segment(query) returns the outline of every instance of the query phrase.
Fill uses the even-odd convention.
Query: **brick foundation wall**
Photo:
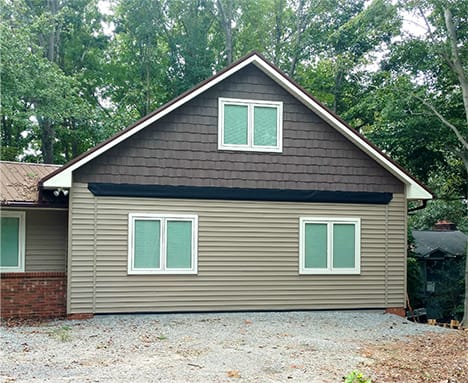
[[[389,308],[386,308],[385,311],[386,313],[393,314],[403,317],[406,317],[406,312],[405,308],[401,307],[393,307]]]
[[[2,319],[19,318],[23,319],[32,318],[49,318],[64,317],[66,314],[66,298],[67,280],[65,272],[27,272],[23,273],[1,273],[0,276],[1,287],[0,292],[0,311]]]

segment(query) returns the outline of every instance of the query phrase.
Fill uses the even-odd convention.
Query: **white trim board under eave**
[[[72,184],[72,172],[111,148],[130,137],[161,118],[165,116],[248,65],[252,63],[263,72],[292,94],[328,123],[336,129],[367,154],[405,184],[406,199],[432,199],[432,195],[407,174],[366,142],[332,114],[303,91],[277,71],[259,56],[254,54],[224,72],[197,88],[146,120],[135,126],[114,139],[110,139],[108,143],[86,155],[80,160],[59,172],[43,183],[43,188],[70,188]]]

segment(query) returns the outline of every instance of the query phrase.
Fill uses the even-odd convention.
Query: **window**
[[[25,244],[25,212],[17,212],[1,211],[0,244],[0,270],[3,272],[24,272]]]
[[[218,145],[219,149],[255,151],[276,152],[282,152],[282,102],[256,101],[219,98],[219,140]]]
[[[129,214],[129,253],[128,274],[197,274],[197,216],[134,214]]]
[[[333,218],[311,217],[300,218],[300,274],[360,274],[360,219],[356,218]]]

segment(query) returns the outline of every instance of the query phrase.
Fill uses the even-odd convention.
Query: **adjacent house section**
[[[465,262],[468,251],[468,236],[457,229],[456,225],[448,221],[440,221],[430,230],[413,230],[414,246],[412,255],[419,264],[421,280],[415,294],[415,304],[425,307],[428,318],[441,319],[450,315],[457,315],[457,310],[463,309],[462,299],[463,295],[463,281],[465,277]]]
[[[0,161],[0,197],[1,201],[0,218],[0,244],[1,318],[54,317],[66,315],[65,305],[66,289],[66,264],[68,225],[67,196],[55,196],[50,192],[39,193],[37,184],[40,179],[53,171],[57,170],[59,166]]]

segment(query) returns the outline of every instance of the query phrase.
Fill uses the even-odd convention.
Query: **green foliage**
[[[344,379],[344,383],[372,383],[371,379],[369,378],[364,377],[364,376],[361,372],[357,371],[351,371]]]
[[[2,69],[1,73],[2,93],[1,103],[2,135],[2,147],[8,147],[9,151],[2,149],[2,159],[4,154],[10,159],[18,159],[23,157],[28,150],[34,158],[49,162],[65,162],[95,144],[100,137],[96,132],[101,117],[100,110],[96,105],[95,88],[99,78],[97,72],[99,65],[96,55],[100,54],[103,42],[96,28],[100,28],[100,20],[95,0],[82,0],[65,4],[56,0],[49,2],[47,7],[41,3],[20,1],[13,2],[2,0],[1,12],[2,20],[0,34]]]
[[[444,321],[448,321],[451,319],[461,320],[463,316],[463,299],[465,286],[464,275],[465,258],[455,258],[453,259],[447,259],[443,261],[433,261],[430,278],[436,283],[436,287],[435,292],[430,295],[426,300],[426,306],[428,317]]]
[[[70,326],[65,325],[53,330],[51,334],[58,340],[62,342],[66,342],[71,341],[72,337],[71,333],[72,329]]]
[[[311,61],[304,61],[298,68],[298,78],[300,82],[330,108],[359,128],[363,125],[359,117],[359,111],[352,109],[358,102],[365,97],[367,90],[363,88],[361,78],[365,76],[369,69],[363,66],[373,64],[375,55],[398,33],[401,23],[395,7],[388,2],[378,0],[372,2],[366,7],[364,1],[344,1],[332,6],[329,2],[323,2],[326,4],[314,18],[320,24],[311,29],[311,34],[308,38],[309,46],[307,51],[318,59]]]
[[[409,218],[409,227],[416,230],[427,230],[432,229],[437,222],[441,220],[448,220],[456,224],[458,230],[468,233],[468,208],[467,201],[463,196],[463,187],[466,181],[462,176],[463,172],[460,164],[451,168],[447,168],[445,172],[441,171],[432,173],[428,181],[428,185],[439,198],[434,200],[428,201],[427,207],[412,214]]]
[[[439,220],[448,220],[456,224],[458,229],[463,232],[468,232],[468,228],[467,205],[463,201],[458,199],[459,200],[439,200],[429,201],[427,207],[423,210],[417,211],[414,215],[410,216],[409,223],[412,228],[419,230],[427,230],[432,228]]]
[[[421,268],[421,264],[413,257],[407,257],[407,291],[410,303],[412,308],[418,308],[425,307],[426,303],[425,298],[425,283]]]

